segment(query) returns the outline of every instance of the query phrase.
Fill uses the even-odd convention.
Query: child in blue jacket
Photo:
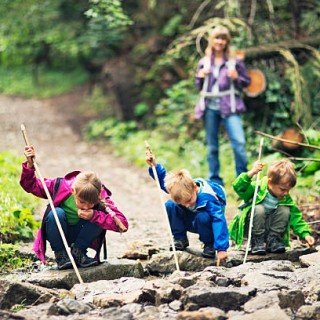
[[[187,235],[187,231],[199,234],[199,239],[204,245],[204,247],[202,255],[207,258],[215,258],[215,252],[216,250],[218,259],[223,260],[227,258],[227,250],[229,246],[229,238],[227,224],[225,217],[226,196],[223,187],[213,182],[201,178],[193,179],[190,174],[185,168],[175,173],[167,173],[165,168],[161,164],[157,164],[154,156],[151,151],[147,148],[146,157],[146,162],[150,165],[149,173],[154,179],[151,166],[155,166],[161,187],[165,192],[170,194],[172,200],[169,200],[165,203],[176,250],[184,251],[189,245]]]

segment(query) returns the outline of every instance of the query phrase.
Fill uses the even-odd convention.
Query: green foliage
[[[31,264],[32,262],[30,259],[21,257],[19,255],[18,247],[17,245],[9,244],[0,244],[0,258],[1,272],[8,272],[13,270],[14,269],[26,266]]]
[[[124,31],[133,23],[123,11],[119,0],[89,0],[90,8],[84,13],[88,19],[88,23],[84,32],[80,39],[82,44],[86,48],[86,53],[89,57],[98,59],[110,57],[115,53],[114,49],[118,47],[124,35]]]
[[[87,81],[88,77],[87,73],[82,69],[79,68],[72,71],[67,71],[42,69],[39,77],[40,85],[36,85],[33,80],[32,71],[30,67],[0,67],[0,92],[9,95],[20,95],[26,97],[34,97],[45,98],[65,93],[71,90],[74,86],[82,84]]]
[[[2,152],[0,155],[0,190],[0,213],[1,211],[0,220],[0,230],[1,240],[5,242],[13,242],[19,239],[32,239],[34,230],[40,225],[34,218],[33,211],[40,202],[28,194],[20,187],[19,183],[21,163],[21,159],[8,152]]]

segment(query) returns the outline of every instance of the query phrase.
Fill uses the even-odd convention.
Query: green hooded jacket
[[[229,226],[229,234],[231,239],[234,240],[238,247],[242,245],[247,222],[248,224],[252,206],[252,202],[256,183],[251,180],[247,173],[241,173],[233,183],[234,189],[240,198],[244,201],[244,205],[240,206],[241,209],[231,222]],[[289,246],[290,235],[289,234],[290,228],[292,228],[293,232],[302,239],[311,234],[311,230],[308,224],[303,219],[301,211],[298,208],[296,204],[289,194],[279,201],[279,205],[287,206],[290,207],[290,214],[289,223],[283,239],[285,245]],[[268,192],[267,181],[267,177],[262,177],[258,191],[256,201],[256,205],[262,202],[265,198]]]

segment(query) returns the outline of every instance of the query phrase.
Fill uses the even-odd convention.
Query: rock
[[[282,310],[278,307],[270,307],[272,308],[264,309],[260,309],[250,314],[240,315],[234,315],[231,317],[229,317],[229,319],[236,320],[274,320],[290,320],[290,317]]]
[[[105,297],[112,296],[116,298],[118,294],[119,296],[134,292],[137,292],[143,288],[146,283],[145,279],[132,278],[128,278],[124,277],[119,279],[113,280],[102,280],[94,282],[88,283],[81,283],[77,284],[72,288],[71,292],[77,300],[85,302],[94,303],[94,297],[97,302],[100,298],[98,297]]]
[[[281,309],[284,309],[289,308],[294,311],[298,310],[301,306],[305,304],[305,301],[304,296],[301,290],[281,290],[279,294],[278,293],[279,301],[279,305]]]
[[[317,250],[314,248],[299,247],[301,248],[288,249],[285,253],[277,254],[268,253],[268,254],[262,256],[254,255],[248,255],[246,262],[256,262],[254,263],[261,262],[271,260],[288,260],[294,262],[299,261],[299,257],[305,255],[309,254]],[[231,251],[227,252],[229,256],[226,262],[227,267],[237,266],[244,263],[243,262],[245,251]]]
[[[320,318],[320,300],[312,305],[305,305],[300,307],[296,314],[295,320],[319,320]]]
[[[131,315],[129,311],[124,310],[116,308],[109,308],[101,312],[102,319],[122,320],[133,320],[133,316]]]
[[[153,254],[159,253],[161,249],[157,247],[154,241],[150,239],[146,239],[148,240],[138,240],[133,242],[129,244],[129,247],[127,251],[123,254],[122,258],[133,259],[138,260],[136,259],[146,260],[150,258]]]
[[[302,267],[307,267],[317,265],[319,266],[320,264],[320,252],[316,252],[314,253],[302,256],[299,259]]]
[[[162,274],[166,274],[173,273],[176,269],[174,257],[172,252],[164,252],[152,256],[151,260],[146,264],[146,270],[151,274],[157,275]],[[185,252],[178,251],[177,253],[180,270],[185,271],[200,271],[204,269],[209,266],[215,265],[215,261],[211,259],[202,258],[189,253]]]
[[[18,315],[2,310],[0,310],[0,319],[3,320],[26,320],[26,318],[22,316]]]
[[[44,288],[33,285],[32,284],[13,281],[2,279],[4,280],[0,280],[0,309],[4,309],[9,310],[13,305],[21,304],[27,306],[29,305],[43,303],[48,301],[52,298],[57,296],[57,292]]]
[[[177,300],[175,300],[169,303],[170,310],[171,309],[175,311],[179,311],[183,309],[183,305],[181,301]]]
[[[136,262],[128,260],[112,260],[95,267],[79,269],[82,278],[85,283],[89,282],[93,282],[104,279],[110,280],[125,277],[131,277],[142,278],[144,274],[143,268],[140,262]],[[31,275],[27,280],[28,282],[49,288],[62,288],[70,290],[74,285],[79,283],[78,279],[73,269],[69,270],[65,270],[61,271],[57,270],[47,270],[43,272]]]
[[[220,309],[212,307],[207,307],[209,308],[202,308],[196,311],[186,311],[180,312],[177,316],[177,320],[222,320],[227,319],[227,317],[224,311]]]
[[[231,287],[226,288],[222,287],[199,287],[198,282],[195,286],[190,287],[185,290],[181,299],[185,307],[185,309],[190,311],[197,310],[203,307],[215,307],[221,309],[225,311],[234,310],[238,310],[246,302],[252,298],[256,293],[256,289],[244,288],[235,288]]]
[[[48,315],[66,315],[78,313],[78,314],[82,314],[87,313],[91,310],[93,309],[93,305],[74,300],[75,299],[63,299],[58,302],[50,307],[48,311]]]
[[[263,294],[259,294],[244,304],[243,308],[246,313],[250,313],[257,312],[255,311],[262,309],[266,309],[275,306],[279,307],[279,302],[278,291],[271,291]]]

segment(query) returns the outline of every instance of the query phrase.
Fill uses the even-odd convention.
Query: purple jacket
[[[29,168],[26,161],[22,165],[22,172],[20,180],[20,184],[25,191],[38,197],[46,199],[46,195],[40,180],[36,177],[34,168]],[[71,187],[76,177],[81,171],[75,171],[70,173],[69,173],[63,178],[61,180],[59,188],[54,199],[52,199],[55,207],[59,206],[59,204],[69,197],[72,194]],[[95,223],[105,230],[111,230],[119,233],[119,229],[111,216],[103,211],[95,210],[90,222]],[[46,248],[45,243],[46,241],[42,223],[42,228],[38,232],[33,246],[33,250],[41,261],[45,264],[45,252]],[[120,212],[110,197],[111,193],[107,188],[103,188],[101,194],[108,207],[114,212],[116,217],[128,228],[128,223],[126,218],[123,213]],[[50,195],[53,195],[54,188],[57,178],[53,179],[48,179],[44,179]],[[100,251],[101,245],[96,241],[91,244],[92,248],[97,250],[97,258]]]
[[[226,57],[224,58],[220,70],[218,78],[214,78],[212,71],[208,76],[208,84],[207,88],[203,88],[204,82],[204,78],[196,77],[196,87],[200,90],[198,91],[204,90],[207,92],[211,92],[213,86],[216,81],[218,82],[219,91],[223,91],[230,90],[231,80],[227,74],[228,70]],[[250,79],[248,75],[243,60],[236,60],[236,65],[235,67],[237,71],[239,76],[234,82],[235,89],[241,93],[242,89],[250,84]],[[220,112],[222,116],[227,116],[231,114],[231,100],[230,95],[226,95],[219,98],[220,108]],[[240,95],[238,93],[235,97],[235,101],[236,113],[243,113],[246,109],[244,103]],[[199,119],[203,116],[204,112],[203,108],[201,108],[201,103],[200,98],[197,103],[195,110],[195,117]],[[198,62],[197,72],[204,67],[204,57]],[[214,54],[211,57],[211,70],[214,65]],[[205,107],[209,106],[208,105],[208,98],[204,98]]]

